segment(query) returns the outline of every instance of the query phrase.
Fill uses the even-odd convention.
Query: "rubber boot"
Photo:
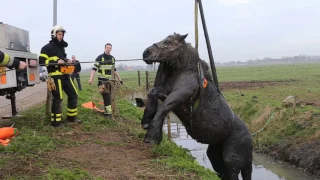
[[[52,121],[51,124],[51,126],[56,127],[57,127],[61,126],[61,122],[56,122]]]
[[[68,116],[67,119],[68,122],[72,122],[79,123],[79,124],[83,122],[82,121],[78,119],[74,116]]]
[[[112,119],[112,114],[106,114],[105,112],[104,117]]]

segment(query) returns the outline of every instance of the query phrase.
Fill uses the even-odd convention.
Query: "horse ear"
[[[185,40],[185,39],[188,35],[188,33],[184,35],[181,35],[180,37],[180,41]]]

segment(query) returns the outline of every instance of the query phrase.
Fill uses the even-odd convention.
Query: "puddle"
[[[253,166],[252,179],[255,180],[320,180],[309,176],[305,173],[301,172],[301,170],[293,167],[289,167],[275,162],[268,157],[264,155],[256,153],[253,153]],[[209,169],[213,170],[209,160],[206,154],[207,146],[209,145],[199,143],[192,139],[187,133],[185,129],[178,118],[172,113],[170,113],[171,127],[172,140],[178,145],[180,145],[184,148],[189,149],[193,157],[195,157],[199,164]],[[168,128],[166,123],[163,128],[166,133]],[[242,180],[241,175],[239,175],[239,179]]]
[[[139,98],[144,99],[146,97],[146,93],[140,90],[138,91],[127,91],[126,94],[125,93],[127,99],[132,103],[133,103],[133,105],[137,106],[135,98]]]

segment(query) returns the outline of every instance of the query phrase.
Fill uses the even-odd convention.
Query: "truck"
[[[10,118],[18,114],[16,106],[16,98],[15,93],[21,91],[26,88],[40,83],[40,75],[39,71],[40,69],[39,64],[38,55],[30,51],[30,46],[29,31],[7,24],[0,22],[0,50],[5,53],[9,55],[22,61],[26,62],[27,66],[24,70],[13,69],[9,69],[5,67],[0,67],[0,96],[6,96],[6,100],[7,99],[11,100],[11,115],[1,118]]]

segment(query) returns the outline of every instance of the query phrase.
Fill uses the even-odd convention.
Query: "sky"
[[[104,51],[104,45],[108,42],[113,44],[112,55],[117,59],[142,58],[142,54],[145,48],[173,33],[188,34],[186,41],[194,45],[195,41],[194,8],[194,0],[92,0],[88,1],[82,0],[58,0],[58,24],[63,26],[67,31],[65,38],[69,45],[66,49],[69,59],[73,54],[81,61],[94,61],[96,57]],[[265,57],[278,58],[284,56],[293,56],[301,54],[310,55],[320,55],[320,9],[320,0],[202,0],[209,36],[215,62],[242,61]],[[41,49],[50,39],[50,31],[53,25],[53,0],[0,0],[1,7],[0,16],[0,22],[28,30],[30,35],[30,48],[33,53],[39,54]],[[201,58],[208,61],[208,54],[200,16],[199,14],[199,53]],[[141,61],[126,63],[130,65],[146,65]],[[85,69],[93,64],[82,64]]]

